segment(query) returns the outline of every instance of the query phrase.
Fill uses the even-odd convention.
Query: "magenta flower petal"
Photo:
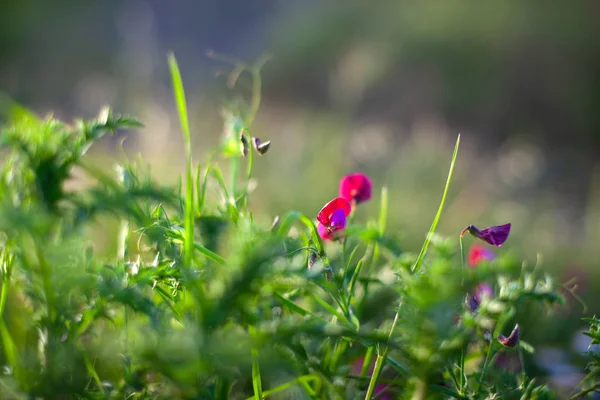
[[[339,195],[343,198],[350,202],[353,202],[357,204],[364,202],[370,199],[372,195],[372,183],[369,177],[361,173],[354,173],[343,177],[340,182]]]
[[[320,237],[324,240],[334,240],[334,234],[335,232],[330,230],[320,223],[317,227],[317,230]]]
[[[499,342],[505,346],[511,348],[516,346],[519,340],[520,336],[520,329],[519,324],[516,324],[514,328],[509,337],[505,337],[504,335],[500,334],[498,337]]]
[[[344,210],[340,209],[336,209],[331,216],[329,226],[319,224],[317,228],[318,232],[322,239],[327,240],[333,240],[337,239],[341,237],[346,226],[347,219]]]
[[[317,220],[326,227],[329,227],[331,224],[331,219],[333,215],[336,210],[343,210],[345,216],[347,217],[351,212],[351,204],[343,198],[339,197],[332,200],[325,205],[319,212],[317,216]]]
[[[493,226],[482,229],[481,230],[474,226],[475,225],[470,225],[466,228],[465,228],[461,234],[462,237],[467,230],[470,233],[474,236],[492,245],[499,247],[505,242],[508,237],[511,227],[511,223],[498,226]]]
[[[468,265],[472,267],[475,267],[483,261],[487,260],[491,261],[496,257],[493,251],[489,249],[478,243],[475,243],[470,249],[467,258]]]

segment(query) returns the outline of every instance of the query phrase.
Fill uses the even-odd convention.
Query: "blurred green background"
[[[3,0],[0,4],[0,115],[4,119],[9,97],[39,113],[53,112],[58,118],[93,117],[104,103],[139,118],[147,126],[138,132],[128,132],[125,147],[130,156],[140,153],[158,179],[174,183],[183,168],[182,145],[169,82],[166,53],[174,50],[180,64],[190,104],[196,159],[201,161],[222,139],[221,105],[245,93],[243,76],[236,90],[227,89],[225,78],[216,74],[224,65],[206,57],[206,49],[252,61],[267,51],[273,57],[264,70],[263,100],[253,134],[273,142],[270,152],[258,161],[253,206],[257,216],[265,221],[292,208],[313,216],[336,192],[341,175],[359,170],[371,176],[377,189],[386,184],[390,192],[390,232],[395,232],[402,249],[417,251],[438,205],[456,135],[462,133],[459,162],[439,233],[457,237],[464,226],[514,223],[511,237],[500,252],[518,251],[527,263],[540,262],[540,267],[567,281],[576,276],[580,294],[588,304],[587,316],[599,312],[600,273],[597,268],[600,215],[600,3],[593,1],[527,3],[516,0],[469,2],[454,0],[419,2],[398,1],[224,0],[215,1],[33,0]],[[538,353],[539,363],[569,385],[578,379],[587,342],[580,333],[583,307],[570,296],[568,307],[553,316],[533,315],[540,329],[522,333],[528,341],[542,345]],[[106,140],[92,156],[109,168],[117,155],[120,137]],[[377,197],[358,213],[361,219],[376,215]],[[114,246],[112,235],[104,234],[106,246]]]

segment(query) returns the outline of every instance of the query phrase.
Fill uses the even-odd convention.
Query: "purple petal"
[[[511,347],[511,348],[516,346],[519,340],[520,334],[520,329],[519,324],[516,324],[515,327],[508,338],[501,334],[498,337],[499,342],[503,344],[503,345],[507,347]]]
[[[496,246],[500,246],[505,242],[508,237],[511,228],[511,224],[510,223],[498,226],[494,226],[482,229],[480,232],[479,238],[480,238],[492,245]]]
[[[341,209],[336,209],[333,213],[330,220],[330,229],[335,231],[336,230],[343,229],[346,227],[346,223],[347,221],[345,212]]]
[[[508,237],[511,227],[511,223],[498,226],[493,226],[485,228],[480,230],[472,224],[466,227],[461,234],[461,238],[467,230],[470,233],[474,236],[485,241],[490,244],[496,246],[501,246],[505,242]]]
[[[465,303],[469,309],[473,312],[477,311],[479,307],[479,303],[475,296],[474,296],[469,293],[467,293],[465,299]]]

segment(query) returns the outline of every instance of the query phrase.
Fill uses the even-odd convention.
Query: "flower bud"
[[[476,312],[479,307],[479,303],[476,298],[476,297],[472,295],[469,293],[467,293],[465,299],[465,303],[469,310],[470,308],[471,312]]]
[[[268,150],[270,146],[271,142],[269,141],[262,143],[260,139],[258,137],[254,137],[253,140],[253,146],[256,151],[261,155],[265,154]]]
[[[317,253],[313,252],[311,252],[308,261],[308,268],[309,270],[313,267],[316,262],[318,257]]]
[[[503,346],[512,348],[514,347],[518,344],[520,336],[520,329],[519,324],[516,324],[514,328],[509,337],[505,337],[505,336],[501,334],[498,336],[498,340]]]
[[[240,141],[241,143],[240,147],[243,158],[244,157],[248,156],[249,146],[248,140],[246,136],[242,134],[240,137]]]

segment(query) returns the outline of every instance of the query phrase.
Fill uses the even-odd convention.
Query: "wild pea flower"
[[[511,348],[515,347],[518,343],[520,335],[520,329],[519,324],[516,324],[514,328],[509,337],[505,337],[504,335],[500,334],[498,337],[498,341],[503,345],[506,347],[510,347]]]
[[[333,240],[338,238],[342,235],[347,223],[347,217],[350,213],[352,208],[349,202],[343,198],[339,197],[327,203],[319,212],[316,219],[321,223],[317,226],[318,232],[322,239],[327,240]]]
[[[478,243],[475,243],[470,249],[467,258],[467,262],[471,267],[475,267],[483,261],[486,260],[492,260],[495,258],[495,254],[489,249]]]
[[[508,237],[511,228],[511,224],[509,223],[503,225],[487,227],[488,228],[479,229],[473,225],[469,225],[462,231],[461,236],[462,238],[467,231],[476,237],[492,245],[499,247],[505,242]]]
[[[340,182],[339,193],[340,197],[345,199],[353,204],[358,204],[366,201],[370,199],[372,194],[372,183],[369,177],[361,173],[354,173],[343,177]]]
[[[483,282],[476,286],[472,294],[468,292],[465,302],[467,306],[472,312],[476,311],[483,300],[484,296],[491,300],[494,294],[493,288],[490,284]],[[469,265],[474,268],[484,260],[493,260],[495,257],[494,253],[490,250],[478,244],[474,244],[470,250],[467,259]]]

